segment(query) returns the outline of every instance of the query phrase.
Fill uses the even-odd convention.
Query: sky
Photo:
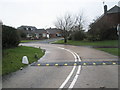
[[[86,29],[92,20],[101,15],[104,13],[103,2],[104,1],[107,6],[108,6],[108,10],[114,6],[117,5],[120,0],[4,0],[0,0],[0,19],[3,23],[3,24],[17,28],[18,27],[22,25],[34,26],[38,28],[38,29],[42,28],[46,28],[45,29],[50,27],[54,28],[55,26],[54,24],[57,19],[57,17],[61,17],[68,13],[72,15],[76,15],[80,13],[83,13],[83,16],[85,21],[84,25]]]

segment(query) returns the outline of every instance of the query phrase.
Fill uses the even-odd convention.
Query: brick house
[[[50,39],[51,38],[62,37],[62,30],[55,28],[48,28],[47,30],[46,28],[47,34],[49,34]]]
[[[108,11],[107,9],[107,5],[105,5],[104,8],[104,14],[99,17],[95,22],[91,24],[90,29],[89,28],[88,33],[91,33],[92,37],[98,40],[104,40],[105,38],[108,39],[117,39],[117,29],[116,29],[118,24],[120,24],[120,7],[116,5],[110,9]]]
[[[99,18],[94,24],[106,22],[104,23],[109,23],[107,24],[111,27],[116,27],[120,22],[120,7],[115,5],[115,6],[108,10],[107,9],[107,5],[105,5],[104,8],[104,14],[100,17]]]
[[[45,29],[37,29],[34,31],[36,39],[43,39],[47,38],[47,33]]]

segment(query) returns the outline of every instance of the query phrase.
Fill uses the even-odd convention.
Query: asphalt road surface
[[[95,66],[97,65],[89,66],[66,66],[68,65],[62,66],[30,66],[30,65],[21,70],[20,70],[9,75],[3,77],[3,88],[98,88],[102,87],[109,88],[118,88],[118,65],[107,65]],[[26,46],[30,46],[38,48],[41,47],[41,48],[46,50],[46,52],[44,56],[40,59],[39,59],[37,63],[44,62],[65,62],[65,61],[69,62],[74,61],[72,62],[81,61],[116,61],[118,57],[92,48],[84,47],[80,46],[62,45],[56,45],[44,43],[37,43],[33,42],[35,43],[22,43],[22,45]]]

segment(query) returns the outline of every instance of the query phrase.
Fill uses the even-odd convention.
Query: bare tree
[[[58,28],[63,30],[64,43],[68,42],[67,41],[68,36],[73,34],[74,32],[82,30],[81,31],[83,30],[83,22],[84,24],[83,14],[79,14],[74,16],[74,17],[69,14],[65,14],[65,16],[63,17],[57,18],[57,21],[55,22],[55,26]]]
[[[74,30],[77,31],[83,30],[83,25],[85,21],[83,18],[83,14],[81,13],[80,15],[80,13],[74,17],[75,21],[74,22]]]
[[[63,30],[64,43],[67,43],[67,38],[69,34],[68,33],[71,29],[72,28],[74,23],[72,19],[72,16],[70,14],[66,14],[64,17],[58,18],[56,23],[55,24],[56,27]]]
[[[85,35],[83,35],[84,33],[84,27],[85,21],[83,15],[83,13],[78,13],[80,14],[76,14],[74,17],[74,24],[73,25],[71,34],[70,39],[74,40],[78,39],[76,40],[81,39],[85,37],[81,37]],[[77,38],[76,39],[76,37],[77,37]]]

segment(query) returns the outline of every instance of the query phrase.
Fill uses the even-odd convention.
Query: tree
[[[58,18],[55,24],[55,26],[59,29],[63,30],[64,43],[67,43],[67,39],[69,35],[69,32],[73,26],[73,22],[74,23],[70,14],[67,14],[63,17]]]
[[[65,16],[63,17],[57,18],[57,22],[56,20],[55,25],[58,29],[62,29],[63,31],[64,43],[68,42],[67,41],[67,38],[70,37],[74,40],[75,38],[76,40],[75,35],[77,35],[77,37],[81,37],[79,39],[77,38],[79,40],[83,40],[84,36],[83,38],[84,35],[81,34],[85,34],[83,32],[83,22],[84,24],[83,14],[79,14],[74,16],[74,17],[69,14],[65,14]],[[78,33],[80,34],[77,34]]]
[[[75,22],[74,23],[75,27],[75,31],[78,31],[83,30],[83,25],[85,21],[83,18],[83,14],[82,13],[80,14],[79,12],[79,14],[75,16]]]
[[[83,40],[85,37],[85,33],[83,27],[85,25],[83,25],[85,21],[83,18],[83,14],[81,13],[80,13],[74,17],[74,24],[72,28],[73,33],[72,31],[71,35],[71,39],[74,40]]]

